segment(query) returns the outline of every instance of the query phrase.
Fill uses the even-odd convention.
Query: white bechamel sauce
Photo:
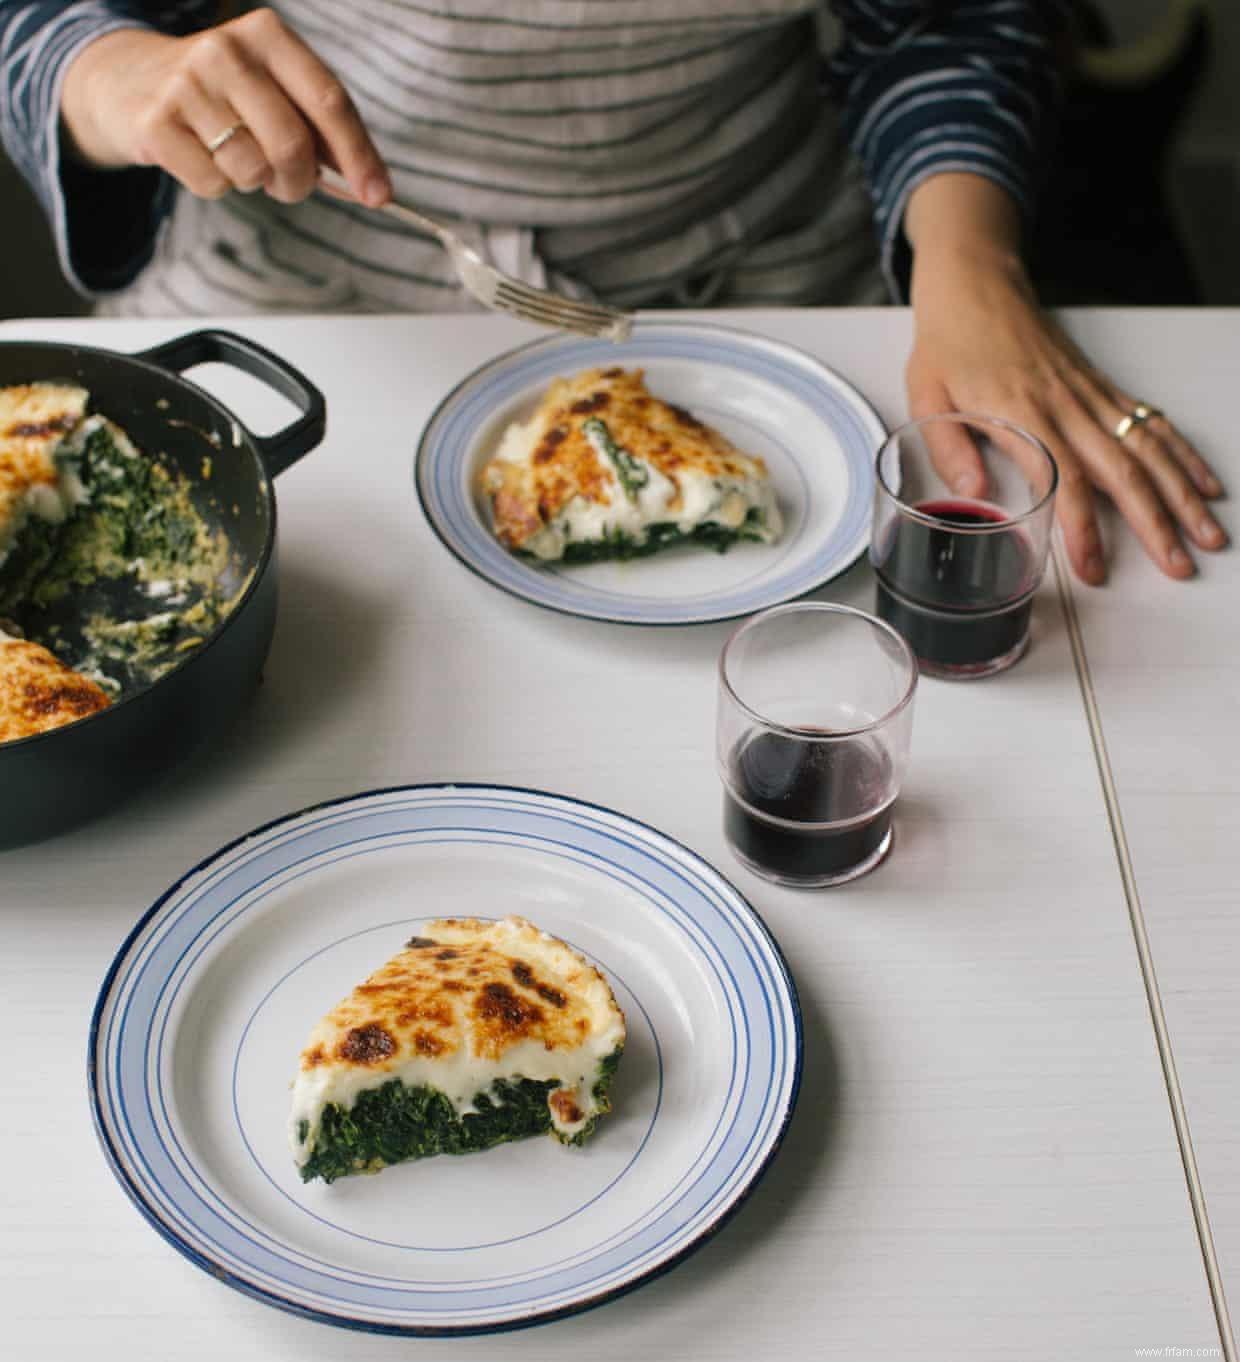
[[[524,463],[532,454],[534,440],[535,420],[526,423],[514,422],[506,428],[495,455],[497,459],[518,464]]]
[[[302,1167],[313,1152],[323,1111],[330,1102],[349,1110],[362,1092],[398,1078],[408,1087],[430,1087],[444,1094],[461,1117],[477,1110],[472,1099],[479,1093],[488,1093],[496,1079],[558,1080],[583,1116],[578,1123],[565,1124],[552,1107],[552,1122],[560,1133],[572,1137],[600,1110],[593,1094],[601,1062],[624,1042],[623,1024],[618,1020],[571,1051],[548,1050],[542,1040],[530,1039],[509,1047],[497,1060],[484,1060],[470,1054],[464,1044],[453,1053],[435,1058],[417,1056],[387,1068],[334,1070],[328,1065],[300,1071],[294,1083],[289,1126],[289,1141],[295,1162]],[[308,1123],[305,1143],[298,1138],[301,1121]]]
[[[68,433],[57,448],[55,457],[62,459],[79,459],[83,453],[86,442],[90,435],[102,427],[105,419],[98,415],[91,415],[82,420],[72,431]]]
[[[66,498],[62,485],[52,486],[45,484],[39,484],[29,489],[26,495],[26,502],[29,514],[55,524],[63,523],[70,509],[66,504]]]
[[[117,634],[123,634],[136,632],[140,630],[157,630],[162,627],[174,623],[178,617],[175,611],[162,611],[137,619],[114,622],[113,631]]]
[[[61,484],[62,496],[69,507],[74,508],[88,503],[90,499],[89,493],[79,474],[76,464],[64,467],[61,472]]]
[[[600,502],[578,495],[567,502],[545,528],[522,543],[523,550],[546,562],[562,558],[567,543],[600,541],[619,533],[640,543],[651,525],[673,523],[686,535],[700,525],[714,522],[732,530],[740,527],[752,506],[763,510],[762,541],[773,542],[782,531],[782,519],[769,481],[760,477],[714,476],[699,470],[679,469],[675,482],[646,460],[632,460],[647,476],[646,482],[631,495],[626,493],[600,439],[586,435],[605,474],[606,500]],[[513,423],[506,431],[495,457],[520,464],[531,455],[536,423],[525,424]],[[680,502],[674,511],[669,508],[679,493]]]
[[[84,419],[59,445],[54,456],[58,462],[65,466],[62,472],[62,484],[66,479],[66,475],[71,476],[81,490],[83,501],[90,499],[77,474],[77,465],[84,453],[87,439],[99,429],[106,428],[110,435],[115,452],[126,459],[135,459],[141,456],[125,431],[101,415],[92,415]],[[118,474],[122,471],[107,461],[100,461],[99,467],[106,471]]]

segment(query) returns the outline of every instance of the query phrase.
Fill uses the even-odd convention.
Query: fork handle
[[[434,237],[447,247],[450,243],[451,234],[444,227],[407,206],[394,201],[390,201],[381,206],[380,210],[417,229],[423,233]],[[358,198],[339,174],[328,167],[321,165],[319,169],[319,188],[333,197],[365,207],[369,207]]]

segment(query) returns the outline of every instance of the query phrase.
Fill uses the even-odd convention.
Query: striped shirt
[[[529,279],[631,306],[878,301],[874,224],[889,290],[898,292],[908,265],[900,225],[909,193],[926,177],[946,169],[970,170],[1002,184],[1028,213],[1056,85],[1051,43],[1064,0],[837,0],[828,8],[811,0],[453,0],[279,0],[272,6],[341,75],[392,172],[396,196],[457,225],[498,265]],[[448,262],[436,245],[372,213],[321,197],[290,207],[258,195],[198,201],[156,171],[93,172],[61,156],[57,111],[63,73],[80,48],[105,32],[141,23],[169,32],[187,32],[211,22],[214,6],[204,0],[0,0],[0,118],[5,144],[49,213],[65,274],[110,311],[183,313],[264,310],[455,310],[465,303]]]

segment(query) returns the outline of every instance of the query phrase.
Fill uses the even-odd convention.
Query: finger
[[[1226,544],[1226,536],[1221,526],[1209,511],[1185,469],[1170,453],[1158,436],[1144,425],[1131,429],[1119,442],[1131,457],[1137,459],[1146,470],[1164,503],[1187,533],[1200,548],[1216,551]]]
[[[911,368],[908,380],[910,413],[914,420],[927,422],[921,428],[931,455],[933,465],[945,484],[961,497],[983,498],[989,489],[983,458],[966,429],[954,421],[935,421],[927,418],[953,411],[954,405],[946,388],[936,380],[919,378]]]
[[[320,139],[327,158],[344,177],[356,195],[369,206],[379,206],[391,196],[390,177],[344,85],[315,54],[268,11],[259,10],[240,22],[262,44],[259,49],[270,71]]]
[[[209,149],[212,140],[240,121],[245,122],[244,115],[229,102],[210,93],[193,73],[186,73],[179,79],[177,96],[182,119],[197,138],[220,172],[228,178],[230,185],[244,192],[252,192],[264,186],[272,176],[272,169],[251,129],[245,126],[212,153]]]
[[[1186,471],[1200,495],[1213,499],[1221,496],[1224,490],[1220,480],[1206,461],[1165,415],[1159,414],[1146,424],[1167,446],[1169,450]],[[1121,418],[1131,413],[1141,403],[1126,392],[1113,388],[1103,395],[1109,398],[1108,410],[1116,410],[1115,419],[1109,425],[1113,431]]]
[[[1161,439],[1188,475],[1200,495],[1210,499],[1223,496],[1223,485],[1208,463],[1164,415],[1160,415],[1147,422],[1147,428]]]
[[[1195,568],[1152,479],[1140,461],[1132,457],[1081,403],[1075,401],[1060,410],[1059,422],[1064,438],[1081,463],[1089,469],[1094,481],[1107,493],[1133,529],[1148,554],[1164,573],[1178,580],[1192,576]]]
[[[1176,446],[1168,440],[1171,424],[1161,417],[1131,426],[1122,437],[1117,434],[1121,422],[1136,405],[1120,394],[1112,395],[1097,379],[1078,385],[1078,396],[1102,428],[1111,435],[1122,459],[1136,459],[1146,471],[1165,506],[1197,545],[1208,550],[1221,549],[1227,542],[1226,533],[1207,508],[1191,474],[1191,465],[1178,456]],[[1208,468],[1181,438],[1179,443],[1208,474]]]
[[[240,153],[231,152],[231,141],[216,154],[223,168],[244,157],[252,188],[261,182],[275,199],[289,203],[303,200],[314,189],[319,159],[313,131],[282,89],[259,55],[253,54],[237,34],[237,23],[207,32],[194,44],[192,77],[186,86],[198,86],[198,96],[188,87],[184,96],[196,122],[215,119],[214,132],[220,131],[220,109],[230,111],[230,121],[243,120],[247,129]],[[202,102],[206,100],[210,113],[203,113]]]
[[[1221,497],[1224,492],[1223,484],[1208,463],[1165,416],[1150,422],[1150,426],[1168,445],[1202,496],[1211,499]]]
[[[246,67],[235,73],[229,85],[229,98],[246,124],[269,171],[266,187],[268,193],[281,202],[300,202],[314,190],[318,178],[319,152],[312,129],[283,91],[265,70]]]
[[[137,157],[139,164],[158,166],[172,176],[194,195],[204,198],[219,198],[233,188],[231,181],[206,151],[202,141],[183,121],[173,107],[160,105],[144,116],[138,131],[138,148]]]
[[[1102,585],[1108,575],[1098,518],[1094,486],[1086,469],[1057,422],[1032,410],[1022,413],[1019,424],[1042,441],[1055,461],[1058,475],[1055,509],[1069,561],[1076,575],[1088,585]]]
[[[212,154],[218,167],[223,171],[238,190],[245,193],[252,193],[269,185],[274,173],[261,147],[248,128],[243,128]]]

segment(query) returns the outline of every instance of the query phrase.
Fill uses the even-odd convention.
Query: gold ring
[[[243,120],[238,120],[204,143],[205,149],[213,155],[229,142],[229,141],[247,126]]]
[[[1139,401],[1129,414],[1125,415],[1114,428],[1115,439],[1122,440],[1136,427],[1146,423],[1156,417],[1163,416],[1163,411]]]

